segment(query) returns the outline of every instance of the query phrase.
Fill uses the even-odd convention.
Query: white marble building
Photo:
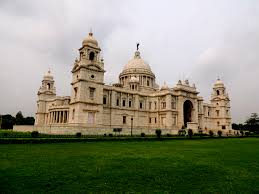
[[[35,129],[41,132],[50,133],[68,133],[73,134],[79,131],[85,134],[105,134],[112,133],[113,128],[122,128],[122,134],[130,134],[131,130],[136,134],[144,133],[149,134],[154,134],[155,129],[161,129],[163,134],[175,134],[184,126],[188,129],[192,129],[196,132],[200,129],[207,134],[209,130],[217,131],[220,130],[224,133],[231,133],[231,125],[230,102],[225,86],[222,81],[217,79],[213,87],[210,103],[204,103],[203,98],[198,95],[199,93],[194,84],[190,84],[188,80],[183,81],[179,80],[175,87],[169,87],[165,84],[160,88],[156,83],[156,77],[148,64],[144,62],[138,49],[134,54],[132,59],[124,66],[122,72],[120,73],[118,83],[111,85],[105,85],[104,80],[105,71],[103,61],[100,57],[101,48],[91,32],[88,36],[82,43],[82,47],[79,50],[79,57],[75,60],[72,72],[71,92],[70,96],[61,97],[56,95],[54,78],[50,71],[43,77],[42,84],[38,92],[37,111],[36,116]]]

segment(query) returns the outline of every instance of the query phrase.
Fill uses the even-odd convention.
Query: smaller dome
[[[50,70],[48,70],[48,72],[44,74],[44,78],[49,78],[53,79],[53,75],[52,75]]]
[[[218,78],[214,85],[217,86],[224,86],[224,85],[223,81]]]
[[[139,78],[138,78],[134,76],[130,78],[129,82],[131,82],[132,84],[132,82],[136,83],[137,82],[138,83],[139,82]]]
[[[90,32],[87,37],[83,40],[82,45],[83,46],[87,46],[87,45],[91,46],[98,47],[98,43],[97,41],[93,36],[93,34],[94,33]]]
[[[166,83],[165,81],[164,83],[160,90],[169,90],[169,88]]]

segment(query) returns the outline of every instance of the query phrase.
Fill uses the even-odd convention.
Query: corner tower
[[[43,125],[45,122],[46,115],[47,113],[47,109],[46,105],[47,100],[50,100],[55,98],[56,96],[56,89],[54,83],[54,78],[50,71],[50,69],[44,76],[42,82],[42,84],[39,89],[38,94],[37,109],[36,116],[35,125]]]
[[[212,113],[214,120],[214,125],[215,129],[222,130],[228,130],[232,129],[231,124],[230,104],[230,100],[227,92],[226,91],[226,87],[225,87],[223,82],[219,79],[218,78],[215,84],[214,83],[213,91],[211,97],[211,104],[212,104],[214,108],[213,115]]]
[[[91,31],[88,36],[82,41],[82,46],[79,50],[79,59],[80,60],[76,59],[72,70],[72,79],[71,98],[70,115],[69,122],[72,123],[84,126],[98,126],[102,121],[100,114],[102,111],[103,94],[104,76],[104,65],[103,60],[100,59],[100,54],[101,50],[96,39],[93,37],[93,33]]]

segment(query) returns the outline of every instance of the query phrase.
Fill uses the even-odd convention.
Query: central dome
[[[129,70],[132,69],[141,69],[149,71],[151,71],[151,69],[149,65],[140,57],[140,53],[141,52],[137,51],[136,50],[134,58],[132,59],[124,66],[123,71]]]

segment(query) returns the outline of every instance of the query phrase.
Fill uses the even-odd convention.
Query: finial
[[[51,73],[50,69],[49,67],[48,71],[49,75]]]
[[[90,30],[89,35],[92,36],[93,35],[92,30],[92,28],[90,28]]]
[[[140,45],[138,41],[137,43],[137,52],[139,49],[139,45]]]

